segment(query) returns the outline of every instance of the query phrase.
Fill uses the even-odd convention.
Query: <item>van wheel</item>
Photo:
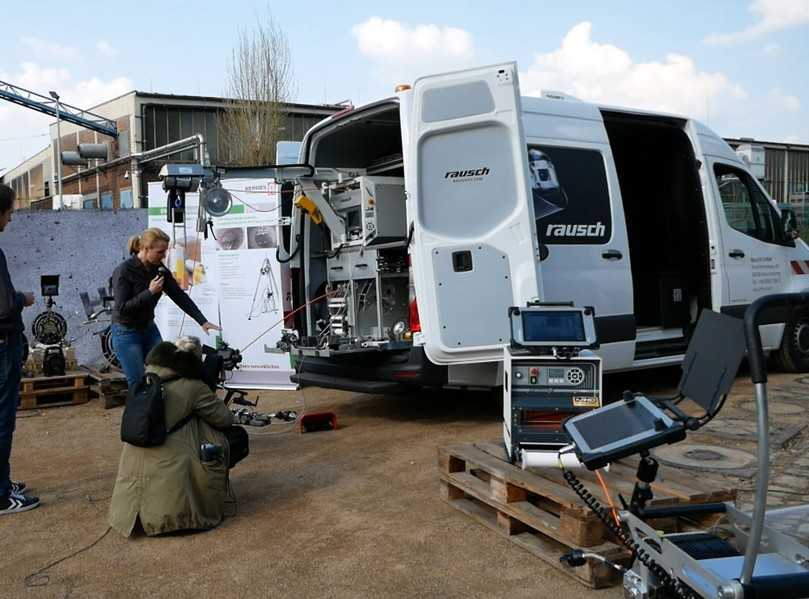
[[[809,372],[809,312],[794,313],[792,319],[786,324],[780,349],[776,352],[774,357],[776,366],[781,370],[787,372]]]

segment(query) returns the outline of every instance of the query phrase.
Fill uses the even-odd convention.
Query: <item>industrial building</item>
[[[725,140],[741,155],[745,157],[754,174],[762,183],[772,198],[780,204],[792,204],[800,213],[809,200],[809,145],[754,140],[750,138],[729,139]]]
[[[114,122],[118,132],[117,139],[62,120],[59,124],[62,152],[76,151],[79,144],[98,143],[108,145],[108,160],[104,162],[91,160],[84,166],[63,166],[63,192],[66,204],[72,207],[112,209],[147,206],[147,183],[158,180],[157,174],[165,159],[142,164],[127,157],[199,134],[203,135],[211,161],[214,165],[223,152],[218,135],[218,118],[229,102],[226,98],[163,94],[133,91],[89,109],[95,114]],[[57,178],[57,124],[55,120],[50,126],[49,146],[2,175],[0,180],[14,188],[17,193],[17,209],[31,208],[48,209],[53,208],[52,197],[58,193]],[[284,139],[298,142],[313,124],[346,107],[342,106],[289,103],[284,105],[285,121],[283,128]],[[194,160],[195,150],[191,149],[171,156],[172,161]]]
[[[80,143],[104,143],[109,145],[109,161],[116,160],[117,165],[107,168],[92,161],[85,167],[63,166],[64,194],[73,200],[73,207],[112,209],[146,206],[146,183],[157,180],[157,172],[165,160],[141,165],[122,159],[134,153],[147,151],[198,133],[204,136],[211,162],[217,165],[222,152],[218,136],[218,116],[226,107],[228,100],[224,98],[165,94],[132,91],[90,109],[94,113],[115,122],[118,132],[117,139],[63,121],[60,126],[62,151],[75,151]],[[802,223],[809,197],[809,145],[756,140],[751,138],[726,138],[727,142],[743,156],[771,196],[780,204],[792,204]],[[50,126],[50,143],[46,148],[3,174],[0,180],[13,187],[17,193],[17,208],[52,208],[51,198],[56,192],[57,126],[55,120]],[[285,140],[300,141],[306,131],[317,122],[345,107],[338,105],[295,104],[286,105]],[[172,160],[194,160],[194,149],[173,155]]]

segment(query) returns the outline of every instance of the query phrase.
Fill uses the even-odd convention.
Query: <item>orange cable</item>
[[[594,472],[604,493],[614,519],[616,523],[620,528],[621,524],[617,514],[616,509],[613,502],[612,497],[605,480],[600,472],[597,468]]]

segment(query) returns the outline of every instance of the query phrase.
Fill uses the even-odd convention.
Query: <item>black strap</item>
[[[178,430],[187,424],[195,415],[193,411],[181,419],[173,426],[167,431],[167,436]]]
[[[193,411],[175,423],[171,428],[167,430],[167,436],[178,430],[187,424],[194,416],[194,412]],[[160,378],[161,384],[163,384],[177,380],[183,377],[177,375],[167,377],[163,378]]]

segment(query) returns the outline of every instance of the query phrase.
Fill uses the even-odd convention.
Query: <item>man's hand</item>
[[[23,306],[26,307],[32,306],[35,302],[35,298],[34,293],[29,291],[30,292],[24,292],[23,295],[24,299],[23,302]]]
[[[163,290],[164,280],[162,276],[158,275],[150,282],[149,287],[149,291],[154,295],[161,293]]]
[[[202,326],[203,331],[207,334],[212,330],[215,331],[221,331],[222,329],[221,327],[209,322],[205,322]]]

